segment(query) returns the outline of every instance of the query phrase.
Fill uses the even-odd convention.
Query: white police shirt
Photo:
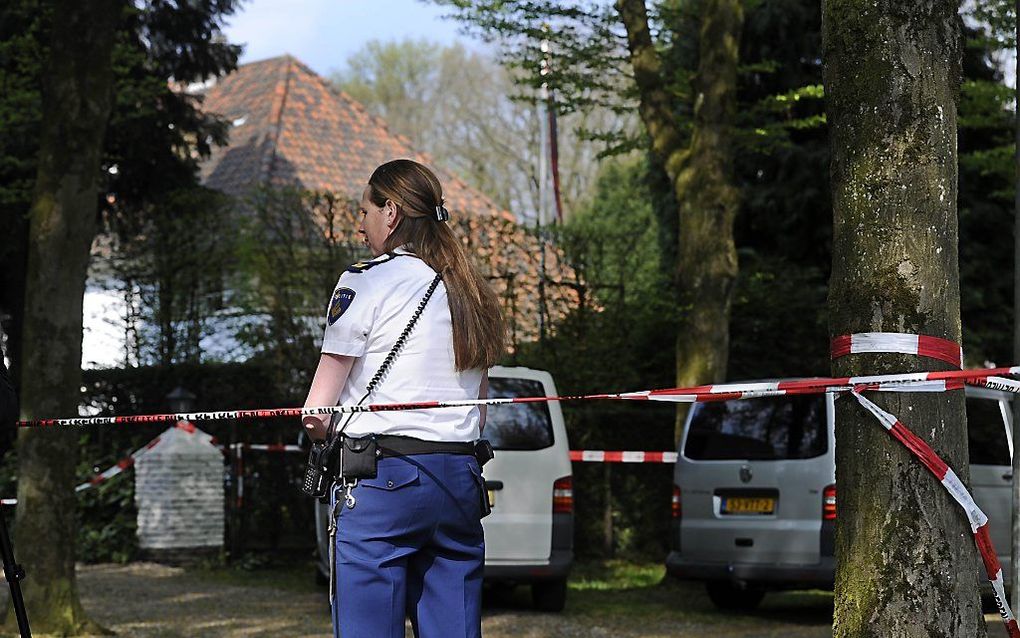
[[[355,405],[364,395],[369,383],[408,324],[437,273],[407,250],[398,249],[371,260],[355,264],[341,274],[328,308],[321,352],[357,357],[340,396],[340,405]],[[482,369],[456,371],[451,318],[445,284],[440,282],[388,372],[363,404],[477,399],[479,395]],[[479,439],[479,408],[472,407],[356,413],[343,432],[350,436],[385,434],[411,436],[424,440],[461,442]],[[348,415],[343,415],[338,423],[343,424]]]

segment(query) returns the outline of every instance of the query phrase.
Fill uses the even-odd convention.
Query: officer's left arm
[[[354,362],[356,358],[351,356],[323,353],[320,357],[319,363],[313,378],[305,403],[305,407],[323,407],[336,405]],[[310,415],[303,417],[302,422],[309,437],[313,440],[325,439],[329,415]]]

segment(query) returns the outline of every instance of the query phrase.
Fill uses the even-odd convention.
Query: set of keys
[[[356,498],[353,493],[353,489],[357,484],[357,479],[353,479],[350,481],[344,480],[341,486],[344,502],[348,509],[353,509],[356,504]]]
[[[328,530],[329,542],[330,584],[330,597],[331,605],[333,604],[335,591],[335,571],[336,565],[335,561],[336,537],[338,526],[338,516],[341,505],[341,499],[336,499],[333,503],[330,513],[330,521]],[[353,490],[357,483],[356,479],[348,481],[345,478],[339,486],[343,493],[343,503],[349,509],[353,509],[356,504],[356,499],[353,493]]]

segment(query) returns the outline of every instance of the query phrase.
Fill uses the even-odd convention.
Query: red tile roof
[[[242,196],[256,185],[295,186],[306,190],[331,192],[358,200],[373,169],[392,158],[411,158],[430,166],[442,181],[447,207],[454,213],[512,219],[510,213],[501,209],[489,198],[453,174],[434,164],[428,156],[412,149],[407,139],[390,131],[382,120],[368,112],[366,108],[316,74],[301,62],[288,55],[243,65],[210,88],[204,99],[203,110],[220,115],[232,123],[229,145],[215,149],[201,167],[201,177],[205,185],[231,195]]]

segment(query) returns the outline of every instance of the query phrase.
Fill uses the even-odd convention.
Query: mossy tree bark
[[[961,54],[959,4],[949,0],[823,0],[824,76],[831,141],[831,173],[834,210],[833,266],[829,302],[831,336],[876,331],[924,334],[961,342],[957,233],[957,107]],[[850,397],[837,400],[836,456],[838,497],[835,638],[974,637],[986,635],[976,581],[979,565],[968,522],[939,482]],[[926,441],[967,481],[967,443],[963,391],[943,393],[876,393],[871,398]],[[862,354],[837,359],[832,366],[835,376],[949,369],[949,364],[910,355]]]
[[[729,318],[738,266],[732,228],[740,199],[733,181],[732,154],[732,133],[736,102],[739,45],[744,16],[741,0],[705,0],[701,3],[698,68],[691,84],[694,90],[694,116],[691,135],[686,141],[676,120],[677,106],[662,64],[651,37],[644,0],[617,0],[616,7],[626,28],[631,62],[639,95],[639,113],[651,140],[652,152],[663,166],[673,185],[678,208],[678,249],[676,269],[680,319],[676,343],[678,386],[687,386],[724,381],[729,351]],[[688,406],[680,406],[674,436],[680,437]]]
[[[42,93],[43,112],[38,169],[31,211],[21,374],[23,419],[77,415],[81,380],[82,304],[91,243],[95,236],[101,152],[112,101],[113,74],[111,56],[117,21],[126,4],[120,0],[52,0],[52,37],[44,67]],[[79,600],[75,576],[76,498],[73,489],[77,459],[77,431],[58,429],[22,430],[18,442],[19,478],[15,537],[17,558],[25,566],[24,597],[32,627],[35,633],[66,636],[103,631],[86,617]],[[8,628],[15,626],[10,609],[5,622]]]

